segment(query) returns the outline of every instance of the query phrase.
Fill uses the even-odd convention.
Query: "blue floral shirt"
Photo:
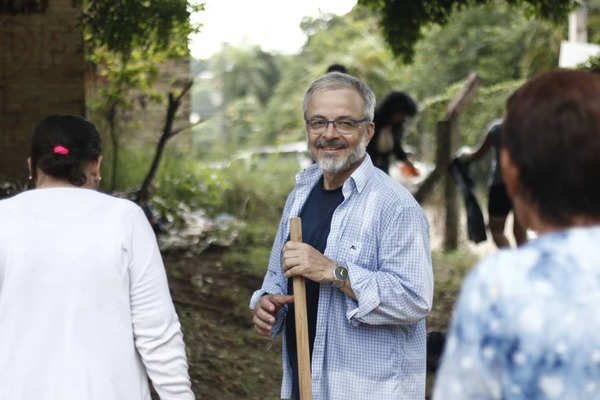
[[[600,399],[600,227],[587,228],[575,228],[560,232],[546,234],[518,249],[500,251],[478,264],[465,280],[451,326],[442,363],[437,375],[433,400],[458,399],[548,399],[573,400]]]
[[[314,400],[335,399],[423,399],[425,395],[426,336],[425,319],[431,308],[433,292],[433,281],[429,242],[429,227],[423,211],[408,191],[374,166],[368,156],[344,184],[342,190],[345,199],[333,214],[325,254],[328,258],[347,264],[351,284],[357,301],[327,283],[320,284],[316,334],[311,363],[312,391]],[[316,164],[297,175],[297,185],[287,200],[269,261],[269,266],[261,289],[255,292],[250,303],[252,310],[263,294],[287,294],[287,282],[281,264],[281,250],[289,235],[289,218],[298,216],[310,192],[323,173]],[[289,398],[291,391],[291,371],[287,358],[284,334],[282,398]],[[283,307],[278,316],[273,335],[281,332],[287,309]]]

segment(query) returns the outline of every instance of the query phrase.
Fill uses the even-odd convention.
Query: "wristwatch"
[[[345,264],[338,264],[336,267],[333,271],[334,279],[332,286],[336,288],[341,288],[348,279],[348,270]]]

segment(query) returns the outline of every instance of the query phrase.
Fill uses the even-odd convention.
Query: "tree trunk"
[[[107,118],[109,125],[109,130],[111,141],[113,153],[112,164],[111,179],[109,189],[111,193],[115,191],[116,185],[118,163],[119,147],[118,138],[116,130],[116,104],[113,103],[110,108],[110,110]]]
[[[168,94],[168,104],[165,122],[160,139],[158,143],[154,158],[149,171],[145,178],[141,188],[137,191],[135,202],[141,204],[149,200],[149,188],[157,172],[167,141],[181,131],[173,131],[173,123],[177,112],[181,104],[181,100],[191,87],[194,81],[190,81],[184,88],[180,94],[176,97],[171,93]]]

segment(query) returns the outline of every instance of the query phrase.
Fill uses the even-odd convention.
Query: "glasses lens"
[[[347,134],[351,133],[355,130],[356,126],[356,124],[351,120],[339,120],[335,122],[335,124],[336,130],[341,134]]]
[[[308,126],[311,131],[315,133],[319,133],[325,131],[328,124],[326,120],[322,119],[313,119],[308,122]]]

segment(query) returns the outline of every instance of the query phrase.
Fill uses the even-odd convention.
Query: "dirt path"
[[[210,248],[201,254],[179,251],[165,252],[163,257],[168,274],[172,296],[183,327],[185,341],[188,349],[188,357],[193,388],[197,399],[224,400],[231,399],[252,399],[261,400],[278,399],[281,375],[281,341],[264,339],[254,333],[251,323],[252,314],[248,307],[248,302],[253,291],[260,287],[261,279],[240,271],[234,272],[222,269],[221,260],[224,248]]]

